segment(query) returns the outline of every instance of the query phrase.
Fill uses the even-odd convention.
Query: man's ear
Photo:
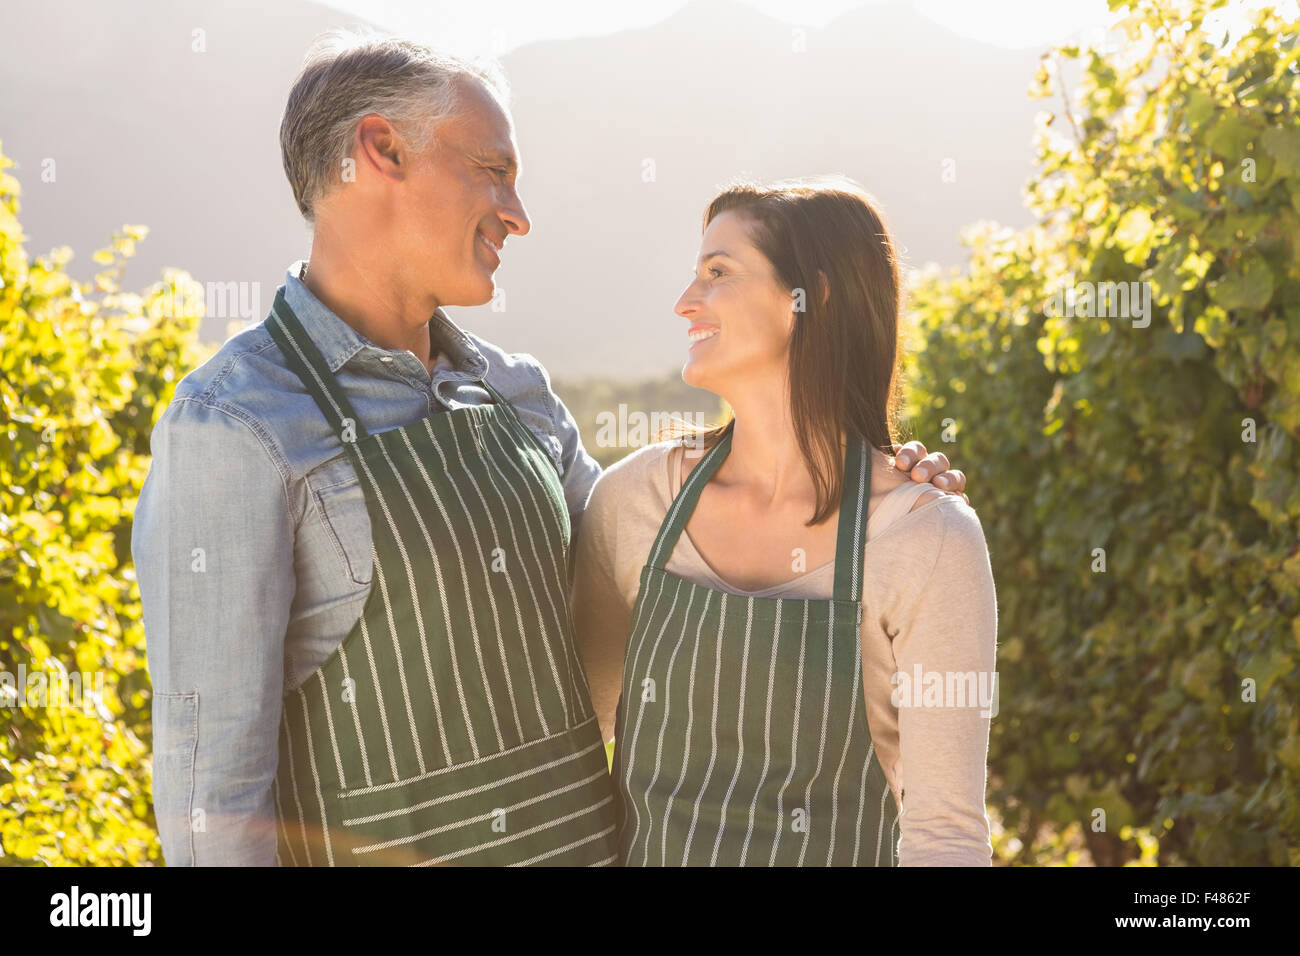
[[[404,142],[390,123],[380,115],[368,115],[361,120],[357,130],[358,162],[364,162],[376,173],[382,177],[394,181],[399,181],[405,177],[404,166],[408,157]]]

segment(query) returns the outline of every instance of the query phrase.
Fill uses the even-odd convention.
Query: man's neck
[[[375,278],[377,273],[348,257],[335,256],[327,249],[314,242],[311,257],[302,280],[317,299],[343,321],[379,347],[391,350],[409,350],[419,358],[431,374],[438,353],[430,339],[430,320],[423,308],[413,308],[403,303],[400,291],[395,285]]]

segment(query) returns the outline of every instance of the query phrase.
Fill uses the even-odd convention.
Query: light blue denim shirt
[[[184,377],[152,433],[152,462],[134,517],[132,550],[141,593],[149,669],[153,680],[154,804],[167,865],[274,865],[275,841],[272,783],[276,773],[282,695],[300,685],[335,650],[360,617],[372,574],[372,542],[364,495],[338,436],[286,362],[263,322],[230,338],[210,360]],[[430,319],[431,345],[446,355],[431,375],[413,353],[378,348],[325,307],[299,278],[303,261],[289,267],[285,298],[335,374],[367,429],[373,433],[400,427],[434,413],[491,400],[474,382],[485,377],[509,401],[555,462],[575,531],[600,468],[584,449],[572,415],[552,390],[547,372],[531,355],[507,352],[456,326],[440,310]]]

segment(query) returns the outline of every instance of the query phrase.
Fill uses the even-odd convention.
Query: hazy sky
[[[542,3],[531,0],[489,0],[477,3],[460,0],[321,0],[328,5],[371,20],[388,29],[421,37],[442,47],[465,53],[501,54],[517,46],[547,38],[598,35],[652,24],[663,20],[685,5],[687,0],[642,0],[612,3],[607,0],[564,0]],[[980,2],[969,0],[912,0],[919,10],[958,33],[1006,46],[1025,46],[1055,40],[1076,30],[1104,24],[1107,13],[1106,0],[1000,0]],[[847,10],[883,0],[739,0],[769,15],[801,26],[818,27]]]
[[[612,3],[608,0],[481,0],[320,0],[330,6],[377,23],[384,28],[426,40],[442,48],[464,54],[500,55],[518,46],[544,39],[598,35],[659,23],[686,4],[686,0],[641,0]],[[1103,29],[1110,17],[1105,0],[910,0],[915,8],[955,33],[1003,47],[1039,47]],[[738,0],[775,18],[815,29],[849,9],[891,0]],[[1256,7],[1270,0],[1233,0],[1233,7]],[[1229,27],[1234,18],[1230,9],[1217,14]],[[1274,5],[1293,7],[1295,0],[1282,0]]]

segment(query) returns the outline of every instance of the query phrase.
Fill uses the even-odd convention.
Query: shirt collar
[[[287,270],[284,292],[286,301],[327,363],[331,372],[335,372],[360,352],[370,349],[387,354],[397,354],[394,350],[383,349],[370,341],[341,319],[320,301],[301,279],[307,260],[297,260]],[[429,319],[431,356],[440,350],[449,355],[453,369],[480,380],[487,369],[487,360],[471,339],[439,307]]]

